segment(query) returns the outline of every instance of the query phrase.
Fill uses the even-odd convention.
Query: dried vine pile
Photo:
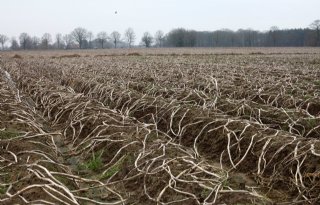
[[[290,49],[275,55],[269,52],[254,55],[246,53],[217,55],[198,51],[185,54],[186,50],[176,50],[177,54],[144,52],[138,55],[106,55],[94,53],[81,54],[66,58],[28,53],[18,59],[12,59],[9,53],[1,59],[0,124],[1,149],[0,174],[0,202],[5,203],[84,204],[265,204],[279,203],[314,204],[320,202],[320,81],[320,60],[317,54],[290,54]]]

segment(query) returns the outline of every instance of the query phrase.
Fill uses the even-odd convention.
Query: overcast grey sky
[[[123,34],[126,28],[131,27],[135,30],[137,37],[141,36],[143,32],[148,31],[152,33],[159,29],[167,32],[174,28],[181,27],[198,30],[215,30],[223,28],[228,28],[234,30],[241,28],[251,28],[261,30],[266,30],[275,25],[281,28],[289,28],[306,27],[313,21],[320,18],[320,0],[156,0],[49,0],[0,0],[0,32],[9,36],[17,36],[22,32],[26,32],[32,35],[40,36],[47,31],[53,35],[58,32],[65,34],[70,32],[76,27],[81,26],[91,31],[95,34],[101,31],[106,31],[109,35],[114,29]]]

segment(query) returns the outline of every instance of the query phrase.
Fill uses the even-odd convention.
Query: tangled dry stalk
[[[49,56],[30,57],[28,53],[19,59],[4,57],[1,61],[1,121],[0,202],[7,204],[18,203],[69,204],[229,204],[239,203],[266,204],[278,203],[315,204],[319,202],[320,145],[319,140],[320,124],[319,83],[315,77],[320,77],[318,58],[313,54],[288,54],[282,51],[278,55],[271,54],[251,55],[247,53],[218,55],[195,52],[187,55],[179,54],[153,53],[137,55],[103,55],[89,52],[86,57],[78,53],[77,58],[53,58]]]

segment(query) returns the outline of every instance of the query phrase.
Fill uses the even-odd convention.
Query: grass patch
[[[320,86],[320,80],[318,80],[314,82],[315,85]]]
[[[158,137],[158,135],[156,131],[153,131],[149,133],[147,137],[147,142],[151,142],[155,141]]]
[[[203,189],[200,194],[203,199],[204,197],[204,199],[208,197],[211,192],[211,190],[207,189]]]
[[[228,179],[224,179],[226,180],[222,181],[222,187],[224,187],[225,188],[230,186],[230,183]]]
[[[313,96],[309,94],[307,94],[303,96],[304,100],[309,100],[307,99],[313,98]]]
[[[102,168],[103,164],[102,157],[103,152],[97,152],[99,153],[94,153],[92,154],[92,158],[87,162],[82,165],[80,165],[80,168],[85,168],[93,171],[97,171]]]
[[[1,195],[5,194],[8,188],[7,186],[0,185],[0,194],[3,194]]]
[[[101,179],[108,179],[120,171],[125,164],[127,166],[134,163],[134,159],[133,159],[132,155],[124,155],[117,163],[110,167],[105,171],[103,173],[100,178]]]
[[[13,172],[13,170],[11,169],[7,169],[9,170],[4,170],[0,171],[0,182],[3,183],[9,184],[12,180],[11,179],[10,174],[9,176],[8,172]],[[4,187],[3,185],[1,186],[0,184],[0,187]]]
[[[317,126],[318,126],[318,124],[317,119],[308,119],[307,122],[310,127],[313,128]]]
[[[0,139],[10,139],[16,137],[17,137],[21,134],[17,131],[13,130],[0,130]]]
[[[115,174],[120,171],[120,167],[119,164],[116,164],[114,165],[107,170],[105,170],[107,171],[103,173],[100,179],[107,179],[111,177]]]

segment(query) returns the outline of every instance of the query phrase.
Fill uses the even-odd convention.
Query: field
[[[55,51],[3,52],[0,56],[0,204],[207,204],[257,204],[261,205],[282,204],[319,204],[320,200],[320,48],[233,48],[227,49],[119,49],[83,51]]]

